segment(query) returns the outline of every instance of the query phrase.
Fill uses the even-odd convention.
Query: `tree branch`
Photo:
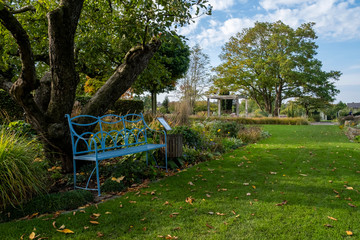
[[[16,10],[14,10],[11,8],[9,9],[11,9],[10,13],[12,14],[16,14],[23,13],[29,11],[36,12],[36,8],[34,6],[30,5],[28,5]]]
[[[128,90],[139,75],[147,66],[150,60],[161,45],[161,40],[155,39],[144,47],[140,46],[132,48],[126,55],[123,63],[117,68],[115,72],[107,81],[96,93],[89,102],[90,103],[86,104],[81,113],[85,115],[92,115],[97,116],[102,115],[108,110],[109,106],[115,102],[122,94]]]

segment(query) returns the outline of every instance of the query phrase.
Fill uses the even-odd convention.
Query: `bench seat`
[[[135,146],[124,148],[112,150],[110,150],[103,152],[98,152],[97,155],[97,160],[99,161],[112,158],[123,156],[136,153],[149,151],[164,147],[167,145],[163,144],[147,144],[145,145]],[[86,154],[82,155],[74,156],[74,159],[79,160],[96,161],[96,154],[94,153],[92,154]]]

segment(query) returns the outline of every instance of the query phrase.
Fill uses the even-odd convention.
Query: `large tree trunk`
[[[19,52],[22,65],[22,70],[18,79],[14,84],[0,73],[0,87],[10,92],[12,96],[24,109],[28,120],[37,132],[44,145],[47,157],[51,160],[61,160],[63,170],[69,173],[72,169],[72,154],[69,129],[64,115],[72,112],[79,76],[75,69],[74,50],[74,43],[75,35],[84,0],[60,0],[60,7],[48,13],[49,57],[50,72],[46,73],[40,81],[36,78],[35,63],[28,35],[12,13],[6,8],[0,9],[0,23],[11,32],[19,47]],[[135,47],[128,52],[123,62],[83,109],[82,114],[103,115],[114,102],[131,86],[138,76],[146,67],[149,61],[161,45],[160,39],[153,39],[150,43],[142,46]]]

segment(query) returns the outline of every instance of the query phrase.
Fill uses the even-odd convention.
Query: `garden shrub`
[[[216,136],[227,137],[236,137],[238,132],[243,128],[243,126],[235,121],[214,121],[211,127],[211,133]]]
[[[23,119],[24,117],[24,111],[10,96],[7,92],[1,89],[0,90],[0,110],[1,108],[0,116],[0,120],[3,119],[8,119],[9,117],[9,120]]]
[[[262,137],[262,130],[260,127],[254,126],[249,127],[245,128],[238,132],[238,133],[237,137],[241,139],[245,143],[254,143],[261,139]]]
[[[26,136],[30,137],[36,134],[36,131],[33,129],[32,128],[30,124],[25,122],[24,120],[18,120],[9,123],[6,129],[14,134],[17,134]]]
[[[198,132],[187,126],[177,126],[173,128],[174,129],[167,134],[182,134],[183,138],[183,144],[189,147],[194,148],[199,148],[203,147],[203,140],[201,136]]]
[[[25,137],[6,130],[5,128],[0,128],[0,178],[1,182],[0,187],[0,197],[1,203],[0,208],[4,208],[9,205],[13,205],[13,206],[21,204],[31,198],[35,194],[41,192],[44,188],[44,182],[42,178],[45,174],[45,169],[41,166],[39,162],[34,162],[34,161],[38,155],[34,143],[28,141]]]
[[[42,195],[35,197],[26,203],[20,208],[11,207],[7,207],[0,215],[0,222],[9,221],[18,218],[36,213],[40,214],[49,213],[61,210],[68,210],[75,209],[86,204],[86,203],[94,201],[94,196],[90,191],[80,190],[75,191],[64,192],[58,193],[54,193]]]

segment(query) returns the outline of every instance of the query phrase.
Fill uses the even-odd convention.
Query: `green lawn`
[[[0,224],[0,235],[8,239],[18,239],[23,235],[26,240],[33,231],[40,237],[47,237],[53,239],[161,239],[160,236],[182,239],[334,239],[348,238],[360,239],[360,195],[358,191],[360,187],[360,144],[350,143],[337,126],[263,126],[273,136],[260,142],[224,155],[223,158],[200,164],[192,168],[152,184],[138,192],[131,192],[119,198],[86,208],[81,212],[63,214],[53,219],[45,220],[50,216],[29,220]],[[57,231],[53,226],[54,220],[57,228],[64,224],[66,228],[72,230],[74,234],[66,234]],[[93,213],[101,214],[96,220],[90,217]],[[348,236],[346,231],[351,231],[354,236]],[[193,198],[192,204],[185,201]],[[93,224],[89,221],[96,221],[100,224]]]

